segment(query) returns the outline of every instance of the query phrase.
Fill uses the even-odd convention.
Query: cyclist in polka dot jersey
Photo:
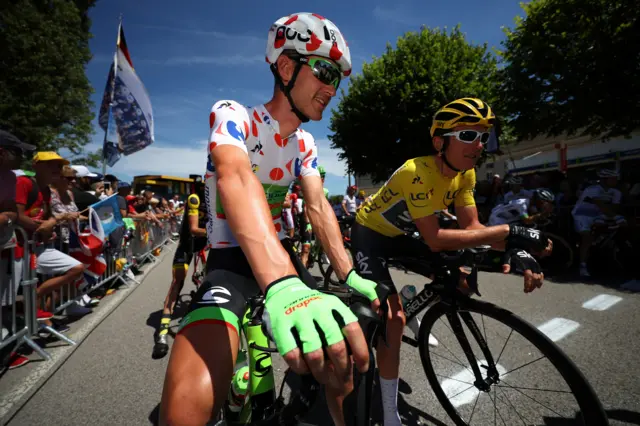
[[[376,288],[376,284],[359,276],[344,247],[337,219],[325,195],[317,163],[317,148],[311,134],[298,128],[302,122],[321,120],[325,109],[336,93],[342,79],[351,73],[350,52],[343,35],[333,22],[316,14],[298,13],[278,19],[269,30],[266,57],[275,79],[274,97],[265,104],[248,108],[232,100],[217,101],[210,110],[208,158],[205,179],[205,202],[208,207],[207,235],[211,248],[207,262],[207,276],[195,295],[174,342],[167,370],[160,411],[160,424],[206,424],[225,403],[237,356],[240,326],[248,298],[265,293],[265,324],[283,358],[297,374],[311,374],[325,386],[329,408],[336,426],[344,424],[341,401],[352,388],[352,369],[354,364],[361,372],[368,369],[369,355],[365,338],[354,314],[336,297],[316,291],[316,282],[294,253],[283,229],[282,210],[288,188],[296,179],[300,181],[309,220],[339,278],[354,287]],[[353,362],[347,356],[346,339],[351,347]],[[290,306],[305,306],[292,311]],[[377,298],[373,308],[380,307]]]

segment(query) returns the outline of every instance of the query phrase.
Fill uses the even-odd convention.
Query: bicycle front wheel
[[[463,299],[455,309],[449,304],[440,301],[425,313],[419,333],[419,349],[422,363],[428,380],[437,398],[456,425],[487,425],[549,424],[550,419],[563,419],[571,424],[590,426],[608,426],[607,416],[595,392],[581,372],[562,350],[537,329],[513,313],[489,303],[471,299]],[[472,366],[462,346],[468,341],[468,350],[478,366]],[[428,345],[429,333],[438,337],[439,344],[435,347]],[[472,370],[479,372],[479,378]]]

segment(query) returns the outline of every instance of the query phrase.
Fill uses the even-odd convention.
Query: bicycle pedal
[[[412,346],[417,348],[419,346],[419,342],[416,340],[412,338],[405,335],[403,335],[402,338],[402,342],[406,343]]]

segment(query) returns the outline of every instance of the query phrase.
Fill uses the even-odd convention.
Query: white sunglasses
[[[452,132],[444,134],[443,136],[455,136],[459,140],[464,143],[470,144],[475,142],[479,137],[482,144],[486,144],[490,136],[490,132],[482,132],[474,130],[462,130],[460,131]]]

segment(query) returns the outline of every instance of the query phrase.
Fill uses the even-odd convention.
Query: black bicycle
[[[487,253],[489,247],[431,254],[429,260],[419,256],[390,259],[388,265],[434,279],[405,306],[407,323],[424,311],[417,340],[403,335],[403,342],[418,348],[422,364],[429,383],[441,405],[456,425],[487,424],[516,425],[549,424],[548,418],[562,418],[565,424],[596,426],[608,426],[608,419],[595,392],[582,373],[560,348],[535,327],[513,313],[496,305],[471,298],[470,293],[479,295],[475,265]],[[462,272],[468,274],[466,283],[470,286],[461,292],[460,280]],[[436,346],[429,344],[429,334],[437,337]],[[529,384],[521,385],[520,379],[528,380]],[[331,284],[325,279],[325,289]]]

